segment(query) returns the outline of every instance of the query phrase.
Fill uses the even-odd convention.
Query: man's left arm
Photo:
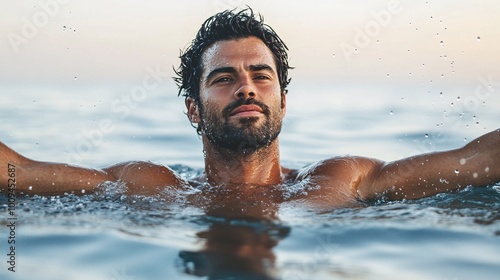
[[[383,197],[393,200],[406,199],[415,199],[449,191],[457,190],[467,186],[484,186],[500,182],[500,128],[473,140],[461,149],[419,155],[388,163],[371,160],[365,161],[359,159],[360,170],[366,170],[360,176],[359,184],[355,186],[359,199],[370,200]]]

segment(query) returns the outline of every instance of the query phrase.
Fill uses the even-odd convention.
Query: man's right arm
[[[114,175],[108,172],[101,170],[79,167],[61,163],[54,163],[37,161],[29,159],[21,155],[0,142],[0,192],[7,194],[8,182],[15,180],[16,194],[60,195],[66,193],[90,193],[98,186],[107,181],[116,181],[117,179]]]
[[[29,159],[21,155],[0,142],[0,192],[6,194],[9,192],[9,184],[14,178],[16,187],[15,194],[60,195],[67,193],[83,194],[84,193],[91,193],[98,187],[106,182],[113,182],[120,181],[126,184],[128,194],[135,194],[150,195],[158,193],[159,188],[167,186],[181,186],[184,182],[169,168],[161,165],[157,165],[149,162],[130,162],[118,164],[100,170],[96,169],[80,167],[62,163],[41,162]]]

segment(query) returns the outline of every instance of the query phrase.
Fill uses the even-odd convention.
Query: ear
[[[281,94],[281,107],[283,116],[285,116],[286,110],[286,91],[283,91]]]
[[[185,101],[186,106],[187,110],[187,115],[191,123],[200,123],[201,121],[201,119],[199,113],[199,107],[194,99],[190,97],[187,97]]]

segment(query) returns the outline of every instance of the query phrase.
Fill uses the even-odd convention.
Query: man
[[[196,190],[186,195],[187,199],[197,205],[224,205],[217,209],[209,207],[214,213],[243,208],[251,212],[269,211],[273,213],[280,204],[286,201],[299,202],[321,208],[341,207],[357,205],[361,202],[382,198],[395,200],[402,199],[415,199],[443,192],[456,190],[469,185],[482,186],[500,182],[500,130],[493,131],[474,140],[462,148],[450,151],[420,155],[389,163],[365,157],[336,157],[327,159],[300,170],[288,169],[280,165],[278,137],[286,109],[286,88],[289,82],[286,46],[271,28],[255,17],[251,8],[240,12],[226,11],[209,18],[202,26],[192,44],[182,56],[177,80],[180,90],[184,94],[188,118],[201,136],[205,155],[205,172],[199,177],[185,180],[167,167],[147,162],[130,162],[117,164],[100,170],[77,167],[59,163],[40,162],[26,158],[0,143],[0,164],[6,168],[9,163],[16,170],[16,193],[50,195],[69,193],[90,193],[106,182],[123,182],[129,194],[151,195],[161,193],[174,194],[180,190]],[[0,175],[0,189],[7,194],[9,175],[4,170]]]

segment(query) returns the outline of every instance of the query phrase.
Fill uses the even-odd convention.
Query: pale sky
[[[165,81],[158,92],[176,94],[177,87],[170,77],[174,76],[173,67],[178,67],[180,50],[188,45],[203,22],[210,16],[225,9],[249,6],[262,15],[288,45],[292,80],[290,92],[302,93],[289,96],[287,118],[300,126],[301,135],[308,135],[307,128],[336,127],[327,138],[338,138],[344,126],[337,126],[335,119],[351,125],[350,115],[321,120],[321,116],[348,108],[356,114],[370,110],[372,103],[377,108],[387,108],[387,112],[375,112],[377,116],[388,116],[393,107],[406,110],[411,118],[402,126],[396,122],[370,122],[364,133],[399,131],[409,132],[436,129],[436,123],[457,132],[450,120],[460,120],[461,133],[478,134],[497,127],[497,111],[500,95],[497,89],[500,84],[500,21],[498,15],[500,0],[465,1],[453,0],[397,0],[331,1],[197,0],[181,1],[149,0],[145,1],[117,0],[88,1],[80,0],[48,0],[22,1],[0,0],[0,104],[15,104],[7,107],[35,114],[43,109],[43,102],[60,103],[62,107],[81,112],[91,112],[97,103],[105,114],[114,100],[141,82],[150,69],[160,69]],[[325,151],[332,154],[340,152],[366,155],[381,158],[390,155],[398,157],[414,154],[393,148],[351,145],[352,135],[341,134],[344,138],[336,149]],[[55,136],[57,131],[67,131],[62,142],[73,146],[81,140],[82,123],[71,125],[72,132],[55,124],[61,121],[58,115],[53,124],[37,132]],[[469,119],[462,120],[459,110],[472,97],[484,102],[480,107],[467,111]],[[310,126],[308,120],[317,110],[318,97],[322,99],[324,113]],[[437,115],[423,116],[413,109],[428,106]],[[284,154],[296,154],[294,144],[284,147]],[[321,95],[311,98],[309,92],[332,93],[336,95]],[[295,138],[291,143],[304,138],[295,134],[282,142]],[[16,101],[18,96],[29,96],[25,102]],[[460,96],[463,104],[451,108]],[[109,145],[110,154],[119,154]],[[43,98],[53,93],[59,98]],[[99,93],[90,98],[85,92]],[[78,90],[89,85],[93,90]],[[177,114],[184,118],[181,107]],[[37,134],[40,139],[51,139]],[[48,160],[59,160],[52,155]],[[285,148],[294,147],[292,153]],[[473,125],[479,120],[481,126]],[[25,133],[14,129],[14,133]]]
[[[250,6],[265,17],[265,21],[273,27],[287,44],[290,50],[290,62],[296,69],[290,74],[294,80],[358,82],[368,81],[393,82],[425,83],[435,79],[445,83],[477,83],[477,77],[492,75],[500,80],[500,56],[497,49],[500,44],[500,1],[491,0],[473,1],[442,0],[416,1],[368,0],[362,1],[274,1],[212,0],[178,1],[151,0],[147,1],[118,0],[96,1],[62,0],[12,1],[1,0],[0,51],[1,55],[0,82],[6,84],[67,83],[77,78],[81,83],[134,81],[144,76],[145,68],[158,66],[173,74],[172,67],[177,67],[179,52],[188,44],[203,21],[211,15],[226,8]]]

